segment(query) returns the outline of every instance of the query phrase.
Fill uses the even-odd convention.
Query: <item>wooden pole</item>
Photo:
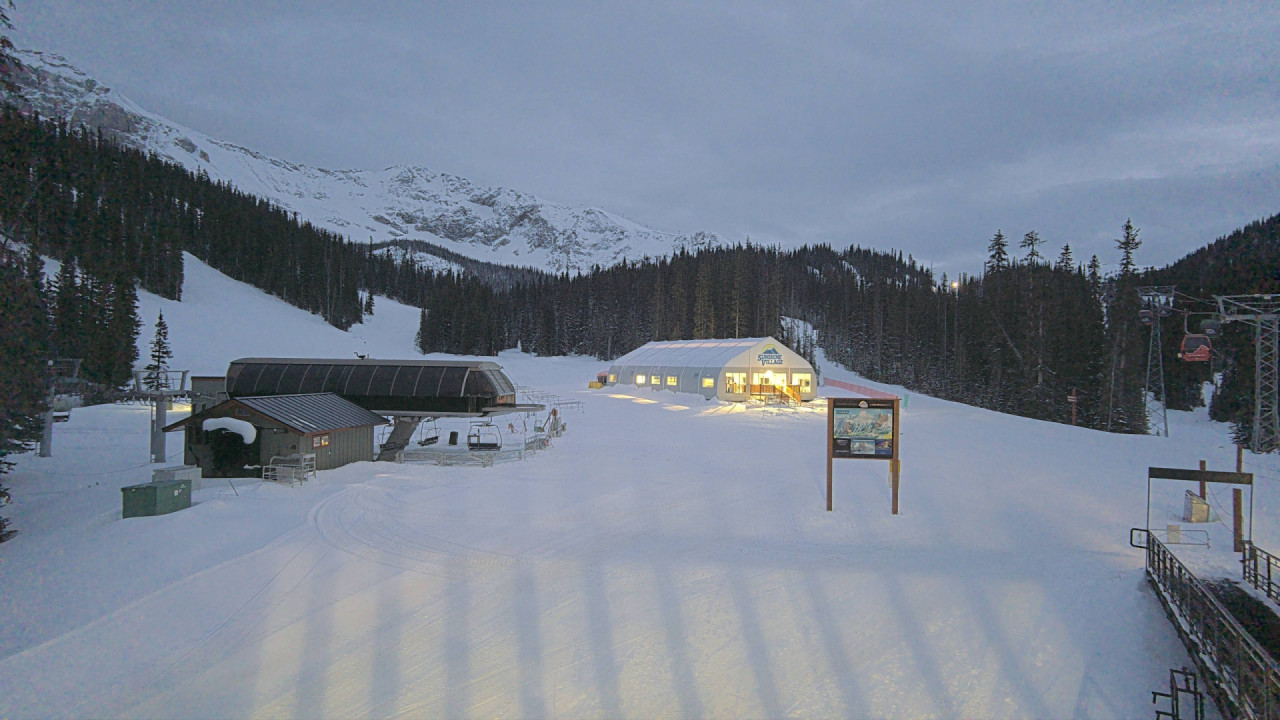
[[[1202,480],[1199,483],[1199,495],[1202,499],[1206,499],[1207,493],[1206,482]],[[1207,462],[1204,460],[1199,460],[1199,469],[1203,471],[1207,470]]]
[[[899,399],[893,399],[893,419],[892,436],[893,440],[892,457],[890,462],[891,476],[891,515],[897,515],[899,511],[899,480],[901,440],[899,422],[901,411]]]
[[[1233,488],[1233,528],[1234,552],[1240,553],[1244,551],[1243,536],[1243,505],[1242,490],[1239,488]]]
[[[899,501],[900,459],[893,459],[890,461],[892,498],[891,503],[891,514],[897,515],[899,511]]]
[[[833,508],[833,488],[832,471],[834,443],[833,435],[834,429],[834,403],[828,398],[828,415],[826,479],[827,501],[826,509],[830,512]]]

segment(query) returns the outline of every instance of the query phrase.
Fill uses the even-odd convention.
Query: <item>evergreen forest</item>
[[[609,360],[652,340],[773,335],[812,358],[815,339],[780,326],[780,317],[801,319],[814,327],[828,360],[878,381],[1003,412],[1059,422],[1071,422],[1073,395],[1078,425],[1115,432],[1146,432],[1144,389],[1149,329],[1140,324],[1138,287],[1153,284],[1177,285],[1179,310],[1206,311],[1209,295],[1277,291],[1280,216],[1251,224],[1160,271],[1139,271],[1140,230],[1127,221],[1116,228],[1119,272],[1103,276],[1099,259],[1077,260],[1067,244],[1050,252],[1034,230],[1014,245],[999,230],[987,241],[987,263],[979,275],[940,276],[900,253],[827,244],[786,250],[746,242],[663,258],[636,259],[576,276],[471,263],[464,272],[433,272],[415,262],[413,252],[445,253],[425,243],[357,244],[229,185],[67,124],[28,116],[9,108],[0,110],[0,226],[10,238],[62,263],[54,278],[42,278],[39,257],[5,249],[6,317],[40,315],[11,325],[33,336],[26,346],[49,357],[81,357],[86,378],[111,386],[127,381],[137,360],[136,288],[180,300],[184,252],[346,330],[374,310],[371,295],[378,294],[421,308],[417,339],[421,351],[489,355],[514,346],[539,355],[581,354]],[[1252,348],[1246,328],[1229,328],[1212,365],[1224,378],[1213,415],[1247,433],[1252,400]],[[1184,317],[1176,313],[1163,321],[1169,408],[1200,405],[1202,384],[1211,380],[1210,366],[1175,361]]]

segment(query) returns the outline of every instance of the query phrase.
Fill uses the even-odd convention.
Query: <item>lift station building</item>
[[[374,427],[387,424],[384,418],[330,393],[233,398],[203,410],[164,428],[165,433],[185,429],[184,464],[200,466],[203,477],[246,477],[250,468],[267,465],[273,457],[304,453],[315,454],[315,470],[333,469],[351,462],[374,460]]]
[[[758,338],[663,341],[650,342],[615,360],[608,370],[607,385],[632,385],[676,392],[701,394],[705,397],[733,401],[745,401],[755,397],[785,397],[795,401],[810,401],[816,396],[817,379],[816,372],[808,361],[772,337]]]

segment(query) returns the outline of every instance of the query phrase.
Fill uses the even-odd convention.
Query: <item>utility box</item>
[[[122,518],[153,516],[165,514],[191,507],[191,481],[182,479],[163,480],[121,488],[123,499]]]
[[[152,473],[152,482],[176,480],[186,480],[190,482],[191,490],[200,490],[202,486],[202,477],[200,465],[182,465],[156,469]]]
[[[1217,518],[1209,503],[1191,490],[1186,490],[1184,497],[1184,506],[1183,521],[1190,523],[1206,523],[1216,521]]]

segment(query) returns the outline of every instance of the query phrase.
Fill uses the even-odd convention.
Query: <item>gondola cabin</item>
[[[1179,356],[1182,360],[1188,362],[1206,362],[1210,360],[1212,347],[1208,336],[1201,334],[1186,334],[1183,339]]]
[[[500,366],[490,361],[261,358],[242,358],[231,362],[227,372],[226,389],[231,398],[331,392],[354,404],[380,415],[408,417],[478,417],[518,410],[515,388]]]

